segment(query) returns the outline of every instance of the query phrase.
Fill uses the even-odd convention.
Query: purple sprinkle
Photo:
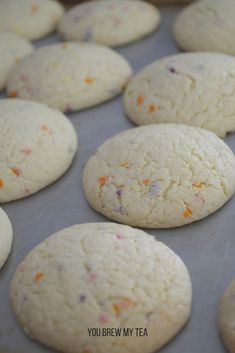
[[[151,197],[155,197],[157,193],[158,189],[158,187],[156,183],[152,183],[149,189],[150,198]]]
[[[122,189],[118,189],[116,192],[116,193],[119,199],[122,195],[123,193],[123,190]]]
[[[175,74],[176,73],[177,73],[174,67],[170,67],[169,70],[170,72]]]
[[[122,205],[119,205],[115,210],[115,211],[120,213],[122,215],[126,214],[125,213]]]
[[[82,303],[86,301],[87,297],[87,296],[83,294],[82,293],[79,297],[80,302]]]

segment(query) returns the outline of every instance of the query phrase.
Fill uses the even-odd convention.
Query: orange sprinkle
[[[35,4],[33,5],[32,5],[31,9],[31,13],[34,14],[37,12],[38,12],[39,8],[39,6]]]
[[[192,184],[194,187],[198,188],[202,188],[206,186],[207,185],[203,182],[196,182]]]
[[[84,83],[91,84],[94,82],[94,79],[90,77],[87,77],[84,81],[86,82]]]
[[[3,188],[4,187],[4,183],[3,179],[0,179],[0,188]]]
[[[22,174],[20,169],[16,167],[13,167],[9,169],[18,177]]]
[[[42,130],[50,134],[52,133],[52,132],[48,126],[46,125],[42,125],[41,128]]]
[[[144,97],[141,95],[140,94],[137,98],[137,103],[139,106],[143,104],[144,100]]]
[[[144,185],[147,186],[151,185],[152,181],[149,179],[144,179],[143,182]]]
[[[18,97],[18,91],[16,90],[14,90],[10,92],[9,95],[11,98],[15,98]]]
[[[34,280],[38,282],[39,281],[44,277],[44,274],[41,272],[37,272],[34,277]]]
[[[112,306],[113,311],[114,311],[116,315],[120,314],[121,310],[129,308],[130,306],[134,306],[135,304],[135,303],[132,299],[128,298],[125,298],[123,299],[117,303],[114,303]]]
[[[188,207],[187,206],[183,213],[183,216],[186,218],[190,217],[191,215],[192,217],[192,210]]]
[[[155,105],[151,104],[150,106],[149,104],[148,111],[149,113],[153,113],[156,112],[157,109]]]
[[[67,47],[68,49],[68,43],[63,43],[61,44],[62,48],[66,49]]]
[[[108,180],[108,176],[101,176],[98,178],[98,182],[101,186],[105,185]]]

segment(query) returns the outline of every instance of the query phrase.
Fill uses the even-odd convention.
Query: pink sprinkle
[[[32,154],[32,150],[28,148],[24,148],[20,151],[24,154],[27,155],[31,155]]]
[[[96,273],[91,273],[89,276],[89,278],[90,282],[94,283],[95,281],[96,283],[97,275]]]
[[[104,313],[101,313],[103,314],[100,314],[99,319],[100,322],[105,323],[109,322],[109,318],[108,314]]]
[[[31,193],[31,189],[26,187],[25,189],[24,187],[24,193],[27,194]]]
[[[116,235],[116,238],[120,240],[122,240],[126,238],[120,233]]]
[[[203,206],[205,203],[205,202],[204,198],[197,194],[198,195],[195,195],[194,199],[195,203],[199,205],[199,206]]]

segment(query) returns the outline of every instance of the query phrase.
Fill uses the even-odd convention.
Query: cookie
[[[41,104],[17,99],[0,99],[0,138],[1,142],[0,151],[1,158],[0,177],[0,202],[6,202],[22,198],[32,194],[47,186],[59,178],[69,167],[73,159],[77,146],[77,140],[76,133],[70,122],[61,112],[53,110]]]
[[[179,54],[158,60],[146,67],[131,80],[127,87],[124,97],[124,108],[127,115],[132,121],[139,125],[144,125],[158,123],[181,123],[204,128],[212,131],[221,137],[225,137],[226,133],[235,131],[235,121],[234,117],[235,105],[235,61],[234,57],[222,54],[214,53],[188,53],[186,54]]]
[[[62,5],[58,2],[54,0],[0,0],[0,30],[4,30],[13,32],[30,40],[38,39],[48,34],[54,30],[58,22],[64,11]]]
[[[13,233],[11,223],[6,213],[0,208],[0,269],[1,269],[5,262],[10,252],[12,243]]]
[[[235,4],[234,0],[202,0],[194,2],[182,11],[177,18],[174,28],[174,34],[176,41],[181,48],[187,51],[208,51],[221,52],[227,54],[235,55],[234,37],[232,33],[235,33],[235,24],[234,20],[235,14]]]
[[[58,350],[67,353],[103,352],[116,353],[133,353],[154,352],[173,338],[184,325],[190,315],[192,291],[189,274],[182,260],[168,247],[143,231],[112,223],[90,223],[78,225],[62,230],[48,238],[29,253],[17,269],[11,285],[11,301],[14,312],[24,330],[30,337]],[[121,335],[116,337],[104,336],[89,336],[89,332],[94,327],[103,332],[108,328],[121,329]],[[137,337],[136,328],[144,328],[149,336]],[[123,330],[129,328],[133,329],[132,337],[123,337]]]
[[[203,218],[219,209],[233,194],[235,190],[235,158],[233,153],[230,149],[222,140],[212,133],[206,130],[178,124],[157,124],[127,130],[118,134],[104,142],[86,164],[83,176],[83,182],[86,198],[92,207],[107,217],[121,223],[140,227],[153,228],[167,228],[181,226]]]
[[[76,43],[70,42],[50,45],[37,49],[34,53],[23,60],[13,71],[10,76],[7,85],[8,94],[12,97],[17,96],[24,99],[39,101],[61,110],[70,112],[95,105],[112,98],[121,93],[124,87],[132,74],[131,67],[124,58],[111,49],[91,43]]]
[[[67,40],[78,40],[95,42],[109,46],[117,46],[129,43],[137,40],[151,33],[160,23],[160,12],[153,5],[137,0],[122,0],[114,1],[101,0],[97,1],[89,1],[85,3],[79,4],[67,12],[62,18],[58,27],[61,36]]]
[[[230,353],[234,353],[235,351],[235,333],[234,329],[235,315],[235,280],[233,280],[225,291],[222,298],[220,305],[219,312],[219,329],[223,340],[226,347]]]
[[[33,51],[33,47],[27,40],[12,33],[8,32],[0,32],[0,56],[1,60],[0,73],[0,90],[4,89],[8,76],[14,66],[15,65],[20,62],[21,59],[29,54]]]

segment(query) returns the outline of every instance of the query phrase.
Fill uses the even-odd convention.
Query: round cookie
[[[9,74],[12,69],[21,59],[29,54],[33,51],[33,46],[26,40],[12,33],[8,32],[0,32],[0,56],[1,60],[0,73],[0,91],[4,88]]]
[[[225,136],[227,132],[231,132],[235,131],[235,121],[234,117],[235,105],[235,61],[234,57],[217,53],[187,53],[170,56],[157,61],[146,67],[131,79],[126,89],[124,97],[124,108],[127,115],[132,121],[139,125],[159,123],[182,123],[204,128],[212,131],[221,137]]]
[[[33,338],[60,351],[68,353],[102,352],[117,353],[149,353],[154,352],[173,338],[184,325],[190,315],[192,291],[189,274],[181,259],[165,245],[143,231],[112,223],[88,223],[74,226],[60,231],[50,237],[30,252],[17,269],[11,285],[11,300],[14,312],[25,332]],[[88,329],[94,328],[102,330],[109,328],[125,329],[133,327],[133,337],[118,336],[114,337],[90,336]],[[137,337],[135,328],[143,328],[147,330],[148,337]]]
[[[234,0],[199,0],[201,1],[196,1],[184,9],[177,18],[174,28],[174,36],[179,46],[186,51],[212,51],[235,55],[234,37],[235,29],[235,23],[234,19],[235,15],[235,4]]]
[[[64,15],[59,23],[58,29],[62,37],[68,40],[78,40],[95,42],[110,46],[119,46],[139,39],[151,33],[160,23],[160,12],[153,5],[137,0],[122,0],[114,1],[101,0],[97,1],[89,1],[85,3],[79,4],[71,9]]]
[[[13,32],[30,40],[34,40],[44,36],[48,34],[55,29],[56,25],[63,13],[63,9],[62,5],[58,2],[54,0],[0,0],[0,30],[4,30]]]
[[[13,71],[10,76],[7,85],[8,94],[12,97],[17,96],[24,99],[39,101],[64,111],[73,111],[92,106],[112,98],[122,92],[123,89],[132,74],[131,67],[124,58],[111,49],[91,43],[80,43],[70,42],[50,45],[37,49],[34,53],[23,60]]]
[[[0,129],[1,139],[0,152],[1,156],[0,167],[0,202],[6,202],[28,196],[36,192],[50,184],[59,178],[69,167],[72,162],[77,146],[77,140],[76,133],[71,123],[61,112],[53,110],[43,105],[38,103],[15,99],[0,99]]]
[[[10,252],[12,243],[13,233],[12,227],[9,219],[6,213],[0,208],[0,269],[1,269],[5,262]]]
[[[234,328],[235,316],[235,280],[233,280],[225,291],[222,298],[220,305],[219,312],[219,329],[225,345],[229,352],[231,353],[235,353],[235,332]]]
[[[92,207],[109,218],[122,223],[140,227],[153,228],[165,228],[181,226],[203,218],[220,208],[233,194],[235,190],[235,158],[233,153],[230,149],[222,140],[212,133],[206,130],[177,124],[158,124],[130,129],[120,133],[104,142],[86,164],[83,176],[83,182],[86,198]]]

